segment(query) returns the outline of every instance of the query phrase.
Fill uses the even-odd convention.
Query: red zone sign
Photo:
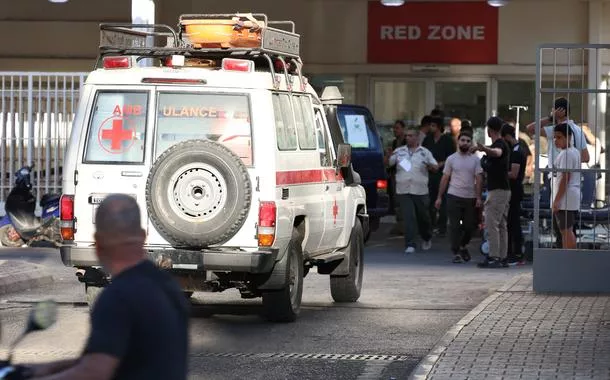
[[[403,64],[415,63],[426,64],[497,64],[498,46],[498,9],[488,5],[485,1],[469,2],[410,2],[398,7],[383,6],[378,0],[368,2],[368,63]]]

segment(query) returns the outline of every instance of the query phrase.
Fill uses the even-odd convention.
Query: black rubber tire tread
[[[161,236],[175,247],[202,248],[212,245],[226,242],[236,234],[244,223],[250,210],[252,195],[252,187],[247,169],[239,157],[223,145],[207,140],[189,140],[177,144],[169,148],[156,160],[151,169],[147,180],[146,191],[146,201],[149,218]],[[204,224],[197,225],[187,222],[176,216],[173,224],[166,222],[172,215],[165,215],[159,209],[159,204],[165,200],[157,198],[159,193],[166,198],[164,189],[169,185],[169,177],[175,173],[165,169],[170,166],[178,167],[192,162],[205,162],[220,172],[227,183],[228,200],[225,206],[225,211]],[[165,199],[166,214],[173,212],[168,204],[169,200]]]
[[[264,315],[267,320],[273,322],[292,322],[296,320],[300,312],[304,278],[304,272],[302,248],[302,239],[296,228],[293,232],[286,254],[289,255],[286,265],[286,285],[283,289],[271,291],[266,291],[262,294]],[[298,281],[297,292],[297,304],[294,308],[291,301],[289,286],[288,284],[290,273],[290,267],[293,260],[298,260],[296,280]]]
[[[349,274],[346,276],[335,276],[331,275],[330,281],[331,295],[335,302],[355,302],[359,299],[361,292],[363,276],[364,260],[364,244],[363,229],[360,221],[357,217],[351,233],[349,245],[346,250],[350,255]],[[357,269],[359,272],[359,277],[355,276]],[[358,263],[356,266],[356,259]]]
[[[18,241],[11,241],[8,236],[8,231],[12,226],[8,224],[1,227],[0,228],[0,243],[1,243],[3,247],[20,247],[24,245],[25,244],[23,240],[21,239],[16,240]]]

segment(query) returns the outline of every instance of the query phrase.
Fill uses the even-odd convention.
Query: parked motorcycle
[[[0,360],[0,380],[25,380],[33,377],[30,369],[24,366],[12,364],[13,351],[19,342],[27,335],[32,332],[44,330],[50,327],[55,323],[57,315],[57,304],[51,300],[38,302],[32,309],[30,313],[28,322],[24,331],[11,345],[9,351],[7,360]]]
[[[0,219],[0,243],[6,247],[14,247],[44,245],[49,245],[57,246],[61,240],[59,220],[59,194],[45,194],[40,201],[42,213],[40,218],[35,215],[36,199],[32,191],[31,175],[33,166],[25,166],[15,173],[15,185],[11,190],[7,198],[5,206],[5,216]]]

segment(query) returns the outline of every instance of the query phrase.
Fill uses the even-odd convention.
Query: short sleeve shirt
[[[581,128],[571,120],[567,123],[570,128],[572,135],[569,141],[569,146],[576,148],[579,153],[586,148],[587,148],[587,144],[585,135]],[[544,127],[548,142],[548,163],[555,163],[555,158],[559,152],[558,148],[557,148],[553,142],[554,130],[554,125]]]
[[[189,306],[180,287],[170,275],[157,268],[151,261],[146,260],[122,272],[100,293],[91,314],[91,332],[83,354],[102,353],[119,359],[120,363],[113,379],[117,380],[156,379],[187,379],[188,330]]]
[[[526,156],[522,150],[521,144],[517,144],[511,150],[510,158],[511,166],[514,164],[520,165],[517,179],[510,179],[510,188],[512,194],[523,194],[523,182],[525,173],[526,165]]]
[[[445,174],[450,176],[448,194],[461,198],[472,199],[476,198],[475,177],[483,172],[480,163],[480,159],[475,155],[470,153],[466,154],[460,152],[456,152],[447,158],[443,172]]]
[[[390,159],[390,165],[396,165],[396,194],[428,195],[428,170],[427,165],[437,165],[437,162],[430,151],[424,147],[418,146],[413,152],[406,146],[402,146],[395,150]]]
[[[507,143],[501,138],[498,138],[491,146],[492,149],[499,148],[503,151],[501,157],[488,157],[491,167],[487,174],[487,187],[489,191],[499,189],[506,190],[510,190],[508,176],[510,157],[510,150]]]
[[[570,178],[564,196],[560,199],[559,210],[578,210],[580,205],[580,191],[581,173],[577,171],[570,172]],[[580,165],[580,152],[576,149],[572,147],[567,148],[569,149],[561,150],[554,163],[554,168],[565,169],[579,169]],[[554,203],[562,176],[567,173],[562,172],[560,173],[553,173],[552,199]]]

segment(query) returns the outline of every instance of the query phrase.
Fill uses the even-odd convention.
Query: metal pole
[[[515,110],[517,110],[516,127],[515,125],[517,140],[519,135],[520,119],[520,112],[522,108],[525,112],[526,111],[528,110],[528,106],[516,105],[509,105],[509,110],[517,109]]]

